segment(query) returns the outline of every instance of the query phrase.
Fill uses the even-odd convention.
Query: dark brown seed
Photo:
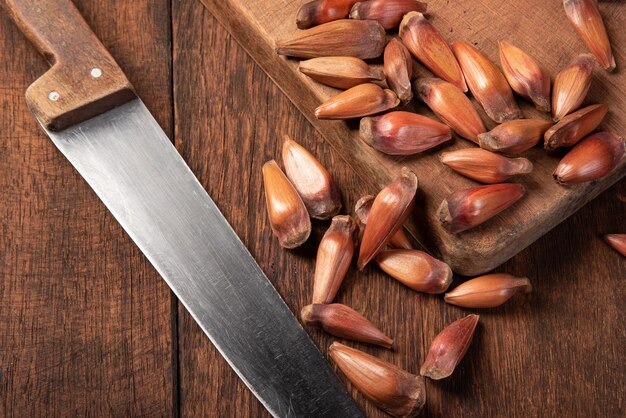
[[[274,234],[278,239],[281,246],[291,249],[299,246],[307,240],[311,231],[311,224],[308,212],[301,198],[291,183],[273,159],[263,165],[263,175],[267,209],[272,230]]]
[[[420,370],[420,374],[434,380],[442,379],[451,375],[458,364],[462,359],[466,353],[471,343],[479,319],[479,315],[469,315],[454,322],[448,326],[436,336],[431,345],[426,359],[422,365]]]
[[[376,20],[387,30],[393,29],[398,27],[404,15],[412,11],[425,13],[427,9],[427,4],[414,0],[370,0],[356,3],[353,7],[350,13],[350,18],[354,19],[371,20]]]
[[[452,43],[452,48],[460,65],[467,84],[474,97],[481,105],[489,117],[498,123],[510,120],[524,118],[515,100],[510,86],[503,74],[485,55],[466,42],[457,41]]]
[[[504,74],[512,89],[520,95],[531,100],[539,110],[549,112],[551,108],[550,103],[550,75],[529,55],[520,49],[505,41],[499,42],[499,54],[500,60]]]
[[[609,174],[623,159],[625,152],[625,143],[623,138],[609,132],[598,132],[589,136],[575,146],[559,163],[553,175],[559,183],[581,183],[599,179]]]
[[[346,346],[335,341],[329,348],[329,355],[354,386],[380,408],[392,416],[406,418],[416,417],[422,409],[426,401],[425,387],[423,378],[409,373],[390,363],[384,361],[360,351]]]
[[[299,67],[300,71],[318,82],[329,86],[341,89],[348,89],[357,85],[372,82],[382,82],[386,79],[381,69],[371,67],[361,59],[353,57],[319,57],[300,62]]]
[[[413,62],[410,54],[406,48],[397,38],[393,38],[387,45],[384,52],[384,72],[389,86],[397,95],[403,104],[408,103],[412,98],[411,82]]]
[[[286,174],[300,195],[311,217],[324,220],[329,219],[336,215],[342,207],[339,193],[332,178],[328,172],[315,157],[299,144],[285,136],[282,155]]]
[[[406,221],[414,206],[414,199],[418,184],[417,176],[404,166],[399,177],[380,191],[374,200],[363,235],[357,266],[360,271],[383,249],[390,239],[402,226]]]
[[[566,15],[578,34],[599,62],[607,71],[611,72],[615,70],[616,66],[609,39],[598,6],[597,0],[564,0],[563,4]]]
[[[489,132],[478,135],[479,143],[482,148],[490,151],[499,152],[509,155],[515,155],[523,152],[535,146],[543,137],[546,131],[552,126],[551,122],[539,119],[520,119],[505,122],[497,126]]]
[[[446,229],[452,233],[458,233],[474,227],[490,219],[510,206],[522,197],[525,191],[524,187],[518,184],[505,183],[493,185],[483,186],[467,190],[464,190],[453,193],[448,199],[444,200],[439,208],[439,217],[442,224]]]
[[[340,216],[334,217],[329,228],[320,242],[317,254],[314,279],[313,300],[313,304],[327,304],[333,301],[340,287],[351,264],[356,245],[356,239],[357,223],[349,216]]]
[[[414,84],[414,90],[418,98],[427,104],[433,112],[459,135],[478,144],[478,135],[486,131],[485,127],[476,110],[465,94],[454,85],[448,82],[435,78],[420,78]]]
[[[400,25],[399,34],[403,43],[415,57],[437,76],[453,84],[463,92],[467,92],[467,86],[463,74],[455,56],[448,44],[441,34],[425,17],[421,12],[411,12],[405,15]]]
[[[296,21],[298,29],[306,29],[318,25],[340,19],[345,19],[348,15],[352,7],[358,0],[316,0],[303,4],[297,12]]]
[[[481,276],[465,282],[458,286],[450,292],[446,293],[444,298],[446,302],[455,305],[468,308],[493,308],[501,305],[507,301],[517,293],[522,292],[527,293],[531,292],[532,287],[528,278],[521,278],[503,273],[499,273]]]
[[[457,172],[465,176],[478,181],[489,184],[500,183],[507,180],[512,176],[531,173],[533,169],[533,165],[527,158],[508,158],[480,148],[469,148],[446,152],[441,154],[440,158],[443,163]]]
[[[387,348],[392,348],[393,340],[387,336],[368,320],[351,308],[342,304],[334,303],[336,304],[313,304],[304,307],[301,312],[301,318],[306,325],[313,326],[318,326],[328,333],[337,337],[381,346]]]
[[[369,213],[375,197],[370,195],[366,195],[357,201],[355,208],[355,213],[360,223],[366,225],[369,217]],[[391,248],[400,249],[413,249],[413,247],[403,228],[400,228],[391,238],[388,243]]]
[[[385,250],[378,254],[376,261],[381,269],[387,274],[414,290],[431,294],[438,294],[446,291],[451,283],[453,274],[449,266],[445,263],[433,257],[422,251],[398,249],[399,250]]]
[[[351,56],[363,59],[376,58],[382,54],[386,42],[384,29],[375,21],[343,19],[330,22],[297,33],[289,39],[276,41],[276,50],[277,54],[303,58],[311,58],[327,56]]]
[[[558,73],[555,79],[552,94],[552,111],[553,119],[557,121],[574,111],[578,109],[583,102],[591,85],[593,70],[596,64],[594,57],[589,54],[582,54],[577,57],[565,68]]]
[[[371,83],[366,83],[355,86],[331,98],[316,108],[315,114],[318,119],[350,119],[377,114],[395,107],[401,102],[393,91],[387,89],[383,89],[379,86]]]
[[[559,122],[546,131],[544,135],[544,147],[548,150],[553,150],[562,147],[570,147],[595,130],[604,118],[608,111],[608,106],[604,104],[594,104],[579,110],[562,118]]]
[[[435,147],[451,139],[451,129],[446,125],[427,117],[415,113],[400,111],[394,111],[380,116],[362,118],[360,124],[360,136],[366,143],[379,151],[389,155],[412,155]]]

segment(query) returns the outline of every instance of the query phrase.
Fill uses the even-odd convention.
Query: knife
[[[118,65],[90,29],[71,0],[4,0],[3,5],[15,23],[53,66],[26,90],[26,101],[39,124],[61,152],[84,178],[167,283],[230,365],[271,414],[277,417],[315,416],[320,417],[362,417],[361,413],[317,349],[145,106]]]

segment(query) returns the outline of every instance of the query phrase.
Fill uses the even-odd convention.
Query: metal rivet
[[[93,78],[98,78],[102,76],[102,71],[100,68],[94,67],[96,68],[91,69],[90,73]]]
[[[60,94],[56,91],[51,91],[48,96],[48,99],[51,101],[56,101],[60,98]]]

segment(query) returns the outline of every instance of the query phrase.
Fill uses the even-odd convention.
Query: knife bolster
[[[52,67],[26,90],[26,100],[29,107],[42,125],[48,130],[59,131],[103,113],[136,97],[132,86],[116,62],[91,30],[71,0],[4,0],[4,5],[12,19],[45,58],[51,63]]]

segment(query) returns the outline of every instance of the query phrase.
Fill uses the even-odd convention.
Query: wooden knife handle
[[[61,130],[102,113],[135,97],[133,87],[117,64],[89,27],[71,0],[0,0],[14,22],[51,64],[51,69],[30,85],[26,92],[26,100],[31,110],[43,125],[50,130]]]

